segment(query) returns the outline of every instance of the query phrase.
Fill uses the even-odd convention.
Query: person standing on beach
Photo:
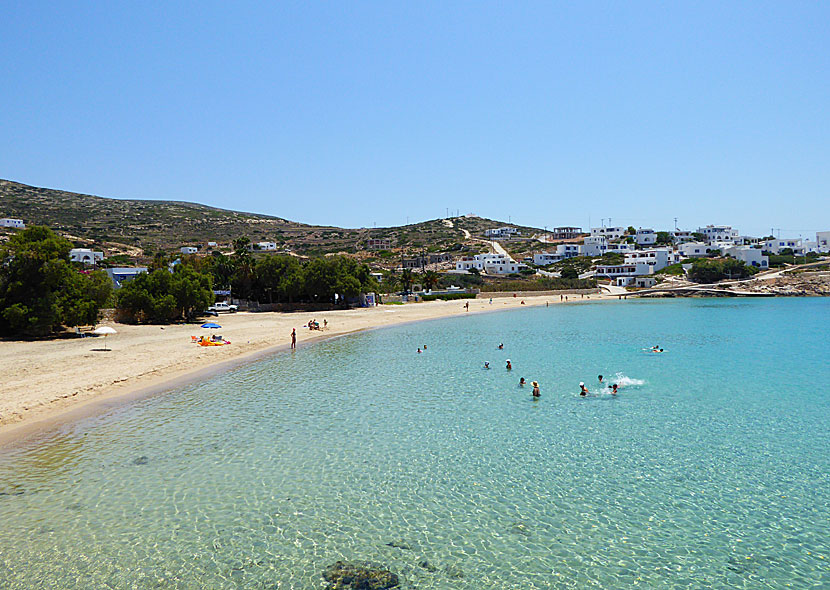
[[[291,349],[296,349],[296,328],[292,329],[291,338]]]

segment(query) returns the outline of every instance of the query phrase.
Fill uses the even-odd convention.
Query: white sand
[[[101,401],[134,395],[138,392],[164,389],[165,383],[199,379],[218,365],[226,367],[289,346],[292,327],[297,329],[299,348],[313,340],[383,326],[465,314],[463,300],[455,300],[326,312],[221,314],[219,318],[207,318],[222,324],[221,330],[203,330],[198,325],[138,326],[110,323],[119,333],[106,338],[106,344],[110,351],[101,351],[105,343],[103,337],[64,339],[30,342],[0,341],[0,369],[4,378],[0,402],[0,440],[12,440],[40,425],[45,426],[71,411],[75,414],[86,405],[100,405]],[[520,298],[501,298],[489,303],[487,299],[470,300],[470,314],[522,307]],[[191,336],[218,332],[233,344],[220,347],[202,347],[191,343]],[[525,306],[559,303],[559,297],[524,297]],[[311,331],[303,327],[311,318],[328,321],[328,328],[324,332]],[[582,300],[578,295],[570,295],[570,302],[593,301],[617,297],[593,295]]]

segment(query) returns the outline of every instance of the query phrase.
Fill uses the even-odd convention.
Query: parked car
[[[221,312],[235,312],[238,310],[238,306],[234,304],[230,304],[226,302],[218,302],[208,308],[208,311]]]

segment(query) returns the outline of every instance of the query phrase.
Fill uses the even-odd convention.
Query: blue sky
[[[607,2],[438,2],[220,3],[57,3],[5,2],[0,29],[0,67],[4,88],[0,95],[0,177],[32,184],[122,198],[175,199],[276,215],[304,222],[350,226],[394,225],[443,216],[449,209],[538,226],[619,224],[664,227],[728,222],[748,233],[768,233],[773,226],[790,236],[830,227],[830,4],[817,2],[669,3]]]

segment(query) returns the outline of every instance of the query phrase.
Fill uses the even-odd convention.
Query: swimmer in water
[[[512,370],[512,367],[510,359],[507,359],[506,362],[506,370]]]
[[[418,348],[417,351],[418,354],[421,354],[422,352],[421,348]]]
[[[598,380],[600,384],[603,383],[603,375],[598,375]]]
[[[489,369],[490,368],[489,366],[489,362],[484,362],[484,367],[485,369]]]
[[[538,382],[534,381],[532,383],[533,388],[532,392],[532,396],[537,398],[540,397],[540,390]]]
[[[521,377],[519,382],[519,386],[522,387],[524,386],[526,382],[524,377]]]
[[[618,391],[618,386],[615,382],[611,387],[612,391],[611,390],[612,395],[616,395]]]
[[[503,343],[500,343],[497,348],[500,350],[502,350],[504,347]]]
[[[584,382],[580,382],[579,384],[580,388],[580,396],[587,396],[588,392],[587,388],[585,387]]]
[[[427,349],[427,345],[425,343],[423,346],[423,350],[425,351]]]

